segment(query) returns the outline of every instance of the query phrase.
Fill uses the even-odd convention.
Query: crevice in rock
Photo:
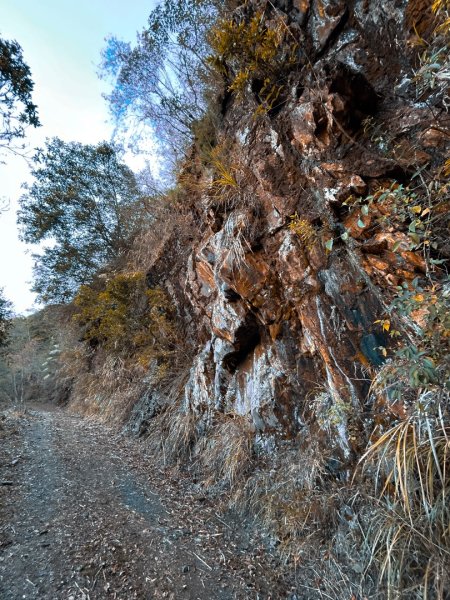
[[[234,343],[235,351],[229,353],[223,357],[223,367],[231,373],[235,372],[240,364],[252,353],[259,344],[261,340],[260,330],[255,314],[249,313],[245,321],[237,330],[235,334],[235,339]]]
[[[224,295],[227,300],[231,303],[232,303],[236,302],[241,299],[241,297],[236,291],[231,288],[228,288],[224,290]]]
[[[329,36],[325,44],[321,50],[317,53],[316,57],[316,61],[326,54],[330,48],[335,42],[338,38],[344,29],[348,22],[350,14],[348,8],[345,8],[341,18]]]
[[[326,66],[325,70],[331,78],[331,83],[329,89],[329,93],[338,93],[348,104],[346,118],[352,130],[358,129],[363,118],[369,115],[373,115],[377,112],[380,99],[372,86],[368,81],[364,75],[353,70],[343,63],[339,62],[332,66]]]

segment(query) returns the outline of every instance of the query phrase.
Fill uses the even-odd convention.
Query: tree
[[[163,0],[150,14],[147,28],[139,34],[134,48],[114,37],[110,37],[102,54],[100,75],[113,81],[113,90],[107,98],[113,115],[119,125],[125,123],[127,117],[132,117],[151,126],[161,144],[171,149],[177,157],[191,138],[191,125],[202,116],[205,105],[204,94],[206,78],[212,72],[206,60],[209,50],[206,33],[217,17],[217,6],[224,5],[213,0]]]
[[[88,283],[94,274],[107,263],[121,257],[129,247],[130,241],[139,224],[139,220],[142,214],[139,210],[140,193],[133,173],[127,166],[119,161],[117,148],[106,142],[95,145],[85,145],[74,142],[66,142],[55,138],[47,142],[46,149],[38,151],[34,159],[36,167],[32,172],[34,182],[21,199],[18,217],[22,238],[25,242],[35,244],[48,242],[40,254],[35,254],[35,280],[33,289],[43,301],[66,302],[72,298],[81,284]]]
[[[2,287],[0,290],[0,350],[6,346],[8,342],[8,335],[12,320],[13,317],[12,306],[11,302],[5,298]]]
[[[28,66],[24,61],[21,46],[15,41],[8,41],[0,38],[0,148],[10,148],[10,144],[16,139],[24,138],[26,127],[31,126],[36,127],[40,126],[36,105],[32,101],[33,82],[31,78],[31,72]]]
[[[17,317],[12,320],[9,335],[9,342],[5,352],[0,355],[0,401],[7,400],[15,404],[21,404],[30,400],[37,401],[59,401],[66,395],[68,382],[61,373],[60,354],[69,344],[73,348],[74,342],[71,323],[72,307],[60,306],[49,306],[26,317],[22,316]]]

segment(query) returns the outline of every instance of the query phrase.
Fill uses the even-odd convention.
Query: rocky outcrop
[[[222,140],[226,140],[229,159],[238,187],[227,192],[232,201],[222,202],[208,192],[208,173],[202,175],[205,181],[202,198],[196,205],[201,221],[201,237],[189,258],[184,291],[202,328],[204,341],[193,363],[185,393],[185,408],[205,418],[217,411],[247,416],[256,434],[292,438],[320,431],[319,411],[335,416],[330,421],[336,435],[324,437],[324,443],[332,446],[342,469],[364,447],[371,424],[365,417],[371,410],[369,388],[374,370],[382,364],[390,339],[376,321],[382,318],[395,287],[424,273],[426,267],[421,252],[411,249],[407,228],[379,224],[390,209],[380,201],[361,212],[366,197],[397,183],[408,184],[417,169],[441,163],[450,124],[441,107],[418,101],[412,77],[415,54],[408,46],[419,3],[394,0],[380,2],[325,0],[271,2],[270,18],[283,20],[298,43],[298,68],[287,75],[280,105],[255,118],[258,101],[249,88],[245,101],[229,100],[223,118]]]

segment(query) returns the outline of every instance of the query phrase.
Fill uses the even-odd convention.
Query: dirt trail
[[[88,600],[98,598],[133,599],[246,599],[293,598],[274,558],[267,554],[259,540],[243,528],[239,531],[235,524],[223,521],[209,501],[185,490],[180,482],[163,479],[163,473],[156,470],[152,472],[137,444],[124,438],[114,437],[109,430],[64,412],[31,411],[24,417],[9,417],[1,422],[0,525],[0,596],[1,600],[42,599]]]

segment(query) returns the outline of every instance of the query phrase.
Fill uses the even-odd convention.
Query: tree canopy
[[[89,282],[95,273],[108,262],[119,258],[128,248],[131,237],[138,226],[139,216],[138,206],[140,195],[134,175],[126,165],[120,162],[117,150],[113,145],[105,142],[95,145],[85,145],[74,142],[65,142],[57,138],[48,141],[46,148],[39,151],[35,156],[34,181],[21,198],[18,220],[24,242],[35,244],[46,242],[41,252],[34,255],[35,263],[34,271],[35,277],[33,289],[43,301],[64,302],[72,298],[81,284]]]
[[[103,52],[100,74],[113,82],[113,90],[107,97],[112,112],[118,124],[123,124],[127,117],[132,117],[151,126],[162,145],[170,148],[177,156],[190,138],[190,128],[193,122],[202,116],[205,104],[203,94],[208,73],[212,71],[205,60],[208,53],[207,31],[218,15],[215,0],[163,0],[150,14],[147,27],[139,34],[135,47],[110,36]]]
[[[16,139],[25,137],[25,130],[27,126],[39,127],[40,124],[37,111],[37,107],[32,100],[33,83],[30,69],[24,60],[21,46],[15,41],[8,41],[0,38],[0,148],[6,148]]]

